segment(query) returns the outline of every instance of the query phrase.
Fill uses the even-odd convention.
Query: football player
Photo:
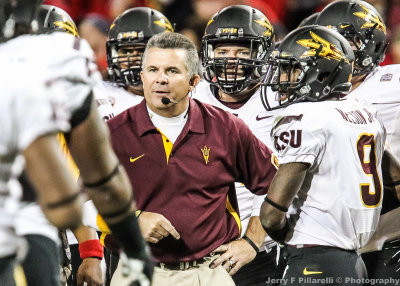
[[[130,8],[124,12],[115,19],[110,28],[108,36],[107,47],[107,59],[109,75],[111,81],[124,89],[111,95],[110,98],[114,108],[114,114],[116,115],[134,105],[140,103],[143,99],[143,89],[140,77],[142,56],[147,42],[153,35],[164,32],[174,32],[173,27],[167,18],[161,13],[153,9],[145,7]]]
[[[21,236],[24,236],[28,242],[29,246],[28,252],[22,264],[26,278],[29,282],[29,285],[55,285],[59,278],[59,272],[58,261],[59,251],[57,247],[59,242],[57,229],[48,224],[43,215],[38,205],[32,200],[18,212],[16,223],[16,233]],[[67,231],[71,248],[72,276],[73,285],[85,282],[89,285],[99,285],[103,284],[103,277],[100,265],[103,256],[102,251],[102,247],[99,241],[95,230],[82,225],[78,229],[74,231],[75,237]],[[38,16],[38,33],[46,34],[56,32],[61,32],[68,33],[74,36],[79,37],[76,25],[69,15],[63,10],[54,6],[48,5],[41,5]],[[104,118],[108,118],[112,117],[112,107],[106,97],[101,98],[102,94],[97,93],[95,88],[94,96],[99,113]],[[70,166],[77,178],[80,173],[71,157],[66,144],[64,136],[60,134],[61,145],[66,154],[67,163]],[[85,255],[84,245],[96,245],[98,249],[97,257]],[[29,182],[23,182],[24,192],[33,192]],[[78,248],[79,247],[78,240],[81,246],[83,260],[81,260]],[[40,257],[48,263],[37,263],[37,257]],[[87,211],[84,211],[84,216],[86,216]]]
[[[67,141],[74,159],[80,171],[83,187],[99,209],[112,231],[119,239],[128,255],[140,260],[141,269],[145,268],[144,273],[138,274],[138,279],[148,283],[152,272],[152,267],[145,250],[145,245],[139,231],[132,205],[132,191],[126,176],[112,150],[108,137],[107,128],[99,116],[93,98],[92,88],[100,78],[96,68],[92,63],[92,53],[87,43],[66,33],[54,33],[46,35],[26,35],[37,29],[36,14],[41,1],[37,0],[23,1],[0,0],[0,24],[3,42],[0,47],[2,58],[2,78],[7,79],[1,87],[4,101],[2,140],[9,140],[3,143],[1,160],[4,180],[3,187],[5,195],[9,193],[6,184],[10,177],[10,169],[15,157],[23,152],[29,177],[39,194],[39,201],[49,219],[58,227],[68,227],[75,228],[81,221],[80,199],[78,188],[71,174],[66,169],[59,145],[55,133],[59,130],[67,132]],[[9,262],[15,249],[9,246],[12,234],[10,219],[8,225],[1,229],[7,242],[2,254],[4,264],[7,265],[2,285],[13,285],[8,282],[12,266]],[[7,211],[11,205],[7,202],[2,211]],[[17,82],[21,80],[25,81],[22,85]],[[3,218],[9,217],[7,212]]]
[[[365,245],[374,232],[378,222],[383,192],[382,181],[386,183],[398,181],[400,175],[398,163],[390,172],[381,172],[381,165],[388,163],[396,165],[389,153],[384,152],[385,130],[376,109],[344,95],[350,91],[354,54],[348,41],[338,33],[325,27],[313,25],[300,28],[287,35],[272,58],[270,72],[266,75],[265,84],[278,91],[278,107],[285,107],[275,122],[270,136],[274,143],[274,150],[278,154],[279,168],[261,208],[261,222],[268,234],[277,241],[287,245],[287,265],[284,276],[287,280],[287,285],[311,284],[317,279],[331,285],[363,285],[361,278],[367,278],[365,266],[357,251]]]
[[[193,97],[201,101],[218,107],[235,115],[243,120],[263,143],[272,148],[268,135],[273,121],[274,113],[266,113],[262,105],[259,93],[259,89],[262,78],[262,69],[274,46],[274,33],[273,28],[266,16],[258,10],[246,5],[233,5],[225,8],[215,14],[209,22],[205,30],[202,40],[202,61],[205,81],[201,81],[193,93]],[[223,255],[215,261],[215,267],[222,263],[224,267],[231,275],[237,285],[252,285],[265,284],[269,276],[274,277],[277,251],[275,242],[266,237],[259,220],[259,210],[264,196],[256,196],[246,189],[244,185],[239,182],[235,184],[242,227],[241,239],[221,246],[215,250]]]
[[[355,53],[355,66],[352,81],[353,87],[349,96],[371,103],[380,113],[387,132],[386,145],[397,159],[400,160],[400,101],[397,96],[400,91],[399,79],[400,75],[400,65],[378,66],[383,61],[388,43],[386,26],[376,9],[365,1],[337,1],[327,6],[320,14],[316,21],[317,24],[333,27],[349,41]],[[396,217],[392,222],[391,233],[379,234],[387,236],[382,239],[376,237],[371,241],[371,245],[366,247],[365,251],[372,252],[363,255],[370,278],[387,278],[391,277],[400,278],[399,265],[389,264],[385,267],[385,260],[397,254],[397,258],[393,257],[393,261],[397,261],[399,257],[398,249],[400,245],[399,236],[394,234],[399,228],[392,223],[398,219]],[[386,192],[383,201],[382,215],[399,206],[398,200],[393,196],[393,192]],[[385,182],[385,188],[391,189],[396,186],[390,186]],[[371,247],[378,241],[377,247]]]

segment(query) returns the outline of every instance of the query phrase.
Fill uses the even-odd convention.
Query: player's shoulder
[[[135,122],[138,122],[136,118],[141,117],[137,114],[143,114],[144,110],[146,110],[146,105],[145,101],[142,101],[142,102],[138,104],[128,108],[118,113],[114,112],[115,116],[111,119],[107,121],[108,126],[111,133],[111,134],[118,130],[124,130],[127,125],[129,129],[131,124],[135,124]]]
[[[204,80],[200,80],[200,81],[196,86],[193,92],[192,93],[192,98],[194,98],[204,102],[209,102],[212,97],[214,97],[212,93],[210,88],[211,86],[208,82]]]
[[[276,115],[272,130],[271,132],[275,132],[281,129],[295,128],[308,129],[322,129],[324,125],[328,122],[330,117],[330,113],[332,109],[330,103],[327,101],[323,101],[319,102],[301,102],[290,105],[280,110],[280,112]]]
[[[393,65],[380,66],[376,67],[366,78],[364,82],[371,85],[378,86],[380,90],[375,91],[377,92],[381,91],[382,87],[384,89],[389,86],[392,88],[394,86],[398,86],[400,89],[400,64],[391,64]]]
[[[215,106],[211,104],[205,103],[197,99],[193,99],[196,103],[196,104],[200,109],[202,113],[204,120],[212,120],[213,122],[221,127],[221,131],[223,130],[230,131],[240,129],[247,128],[246,124],[242,120],[230,113],[219,107]]]
[[[381,82],[389,82],[396,78],[398,80],[399,80],[400,66],[400,64],[390,64],[392,65],[379,66],[374,69],[366,78],[366,80],[373,80]]]

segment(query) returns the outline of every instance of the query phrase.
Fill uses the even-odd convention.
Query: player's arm
[[[103,247],[97,237],[97,234],[95,230],[83,225],[73,231],[74,235],[78,241],[79,245],[79,251],[82,262],[78,269],[77,276],[77,286],[85,285],[84,284],[95,286],[100,286],[104,284],[102,272],[101,267],[101,261],[103,257]]]
[[[129,180],[112,149],[109,138],[108,127],[98,114],[96,105],[92,99],[89,112],[86,118],[78,125],[73,128],[69,136],[68,146],[75,161],[80,171],[80,176],[86,188],[87,193],[91,198],[96,207],[107,223],[120,220],[133,210],[132,201],[132,191]]]
[[[65,165],[65,161],[56,134],[50,134],[39,137],[28,146],[23,153],[26,163],[26,171],[38,194],[38,201],[47,217],[52,224],[61,229],[68,228],[74,229],[82,223],[82,207],[83,201],[79,194],[79,189],[74,179],[72,174]]]
[[[272,181],[271,186],[265,199],[261,207],[260,217],[261,223],[269,236],[273,239],[279,242],[283,242],[286,236],[286,233],[288,229],[288,224],[286,216],[286,212],[293,201],[303,182],[310,164],[304,163],[287,163],[280,165],[277,173]]]
[[[400,201],[400,165],[398,160],[394,157],[390,151],[386,149],[384,152],[382,159],[382,168],[383,182],[385,189],[391,190],[395,192],[399,201]]]
[[[149,279],[152,275],[153,268],[145,247],[145,243],[141,235],[137,219],[134,213],[135,207],[133,201],[133,194],[129,179],[123,168],[120,164],[112,148],[109,136],[108,128],[104,120],[99,117],[96,105],[92,100],[87,117],[72,129],[69,138],[68,144],[72,155],[80,171],[81,178],[87,193],[112,232],[122,245],[128,257],[139,259],[144,263],[144,272]]]

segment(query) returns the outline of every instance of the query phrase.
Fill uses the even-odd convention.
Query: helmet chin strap
[[[336,75],[343,69],[344,61],[342,58],[341,60],[336,67],[333,72],[331,72],[327,79],[325,81],[326,83],[322,91],[322,94],[324,97],[328,95],[331,91],[331,85],[336,78]]]

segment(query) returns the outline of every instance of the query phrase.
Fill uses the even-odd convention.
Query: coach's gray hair
[[[188,70],[188,75],[191,80],[194,75],[198,75],[198,67],[199,59],[198,55],[197,50],[194,44],[190,39],[183,35],[178,33],[170,32],[164,32],[154,35],[148,42],[143,56],[142,65],[142,70],[145,64],[147,57],[148,51],[150,48],[171,49],[184,49],[186,52],[185,63]]]

